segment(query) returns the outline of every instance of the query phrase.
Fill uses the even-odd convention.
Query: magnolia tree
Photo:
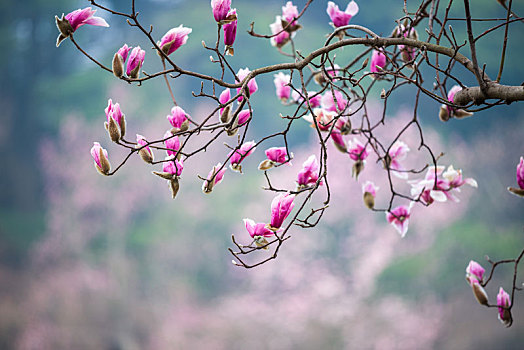
[[[166,181],[174,199],[183,183],[182,176],[201,178],[203,193],[210,194],[221,181],[234,181],[233,174],[224,177],[228,167],[232,172],[255,171],[241,167],[245,158],[256,156],[255,149],[266,148],[258,168],[268,185],[263,189],[276,193],[265,218],[244,218],[246,232],[239,238],[232,234],[233,248],[229,249],[236,267],[252,268],[276,258],[292,227],[307,229],[318,225],[329,206],[331,196],[328,178],[328,143],[347,156],[347,162],[352,164],[352,181],[362,181],[362,205],[382,215],[404,237],[408,230],[412,206],[435,207],[446,201],[459,202],[458,194],[464,185],[477,187],[477,183],[443,159],[443,150],[434,150],[426,143],[419,117],[419,101],[423,94],[435,102],[434,110],[428,112],[443,122],[470,117],[475,112],[524,99],[524,87],[505,85],[501,82],[510,27],[524,22],[512,9],[512,1],[498,0],[506,14],[505,18],[486,19],[492,26],[481,33],[475,33],[469,0],[458,1],[422,0],[414,12],[408,11],[408,1],[403,1],[404,16],[398,19],[388,35],[379,36],[369,28],[357,24],[359,6],[354,0],[347,4],[328,2],[325,19],[332,27],[324,42],[319,42],[316,50],[305,54],[295,46],[294,38],[307,30],[299,22],[314,0],[296,6],[290,1],[276,11],[275,21],[265,30],[256,30],[254,21],[247,32],[254,42],[266,41],[283,56],[282,63],[261,67],[234,68],[228,56],[234,56],[238,17],[252,15],[238,13],[229,0],[212,0],[208,20],[217,22],[216,42],[210,46],[202,41],[204,52],[210,54],[211,63],[220,67],[218,75],[207,75],[177,65],[175,51],[182,51],[193,29],[181,25],[158,37],[152,25],[145,26],[139,19],[138,4],[131,0],[127,13],[118,11],[90,0],[90,4],[117,20],[123,20],[143,34],[152,45],[151,60],[160,60],[164,69],[153,73],[143,71],[146,50],[123,43],[110,64],[105,64],[86,52],[74,38],[74,33],[83,25],[110,27],[106,19],[94,15],[96,10],[89,6],[55,18],[59,33],[56,46],[69,39],[79,51],[105,71],[130,84],[141,85],[153,79],[164,79],[174,105],[167,116],[165,135],[141,135],[130,140],[125,116],[119,103],[109,98],[105,112],[107,120],[104,125],[110,140],[117,146],[128,150],[127,156],[112,167],[108,151],[97,141],[91,149],[95,167],[102,175],[113,176],[136,154],[153,167],[152,173]],[[488,307],[497,307],[500,321],[508,327],[512,322],[511,312],[516,292],[523,288],[517,279],[519,264],[524,254],[524,249],[516,258],[498,261],[487,259],[490,269],[488,276],[484,277],[485,269],[473,260],[466,268],[466,279],[479,303]],[[295,112],[283,115],[275,107],[275,115],[282,119],[283,129],[250,142],[250,123],[257,116],[252,107],[258,89],[257,76],[274,76],[276,98],[285,106],[292,106]],[[272,169],[290,165],[294,156],[287,137],[302,123],[309,123],[318,142],[318,149],[314,154],[297,155],[297,159],[307,159],[296,170],[296,182],[278,187],[273,180]],[[172,81],[187,75],[201,83],[201,89],[192,97],[211,101],[215,107],[207,116],[193,118],[176,101]],[[386,139],[380,131],[388,128],[387,108],[389,102],[404,85],[414,87],[412,117],[399,132]],[[476,49],[488,33],[503,31],[499,67],[479,67]],[[513,280],[507,292],[501,287],[495,304],[483,289],[490,282],[497,267],[502,264],[514,264]],[[224,156],[211,165],[206,177],[191,172],[191,161],[210,148],[224,149]],[[373,179],[361,180],[369,167],[380,168],[387,181],[387,188],[378,189]],[[522,156],[517,166],[517,186],[507,188],[514,195],[524,196],[524,160]],[[337,62],[336,53],[349,45],[363,50],[350,61]],[[418,148],[411,150],[403,140],[408,130],[415,130],[419,136]],[[457,40],[451,23],[465,23],[468,39],[463,42]],[[383,102],[381,116],[371,115],[370,100],[380,98]],[[457,74],[461,69],[472,76],[477,86],[466,87]],[[422,163],[408,166],[410,154],[416,152],[425,155]],[[452,6],[463,6],[464,14],[458,18],[450,18]],[[380,196],[385,204],[382,208],[375,205],[375,199]],[[374,87],[379,82],[385,87],[379,93]],[[498,75],[493,79],[487,75],[492,70]],[[278,143],[280,147],[266,147],[270,143]]]

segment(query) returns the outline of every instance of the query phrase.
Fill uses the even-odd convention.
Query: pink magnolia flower
[[[386,57],[382,50],[373,50],[370,66],[370,71],[373,73],[378,73],[382,72],[382,70],[386,65]],[[379,75],[375,75],[376,78]]]
[[[409,220],[410,216],[410,212],[414,202],[411,202],[409,206],[402,205],[395,208],[389,212],[386,213],[386,218],[389,223],[392,224],[402,237],[404,237],[408,230]]]
[[[254,141],[250,141],[245,143],[238,149],[232,152],[233,153],[231,157],[230,158],[230,165],[231,169],[235,171],[242,172],[242,169],[240,164],[246,157],[250,155],[255,151],[256,147],[255,148],[256,143]]]
[[[379,189],[379,187],[375,185],[372,181],[366,181],[362,186],[362,190],[363,194],[368,193],[369,193],[374,197],[376,197],[376,193]]]
[[[165,158],[166,161],[162,163],[162,171],[164,172],[172,175],[178,177],[181,175],[183,168],[183,161],[177,159],[173,156],[169,156]]]
[[[162,38],[158,45],[166,55],[169,55],[186,43],[188,39],[188,35],[192,32],[192,28],[187,28],[180,25],[179,27],[173,28],[168,31]]]
[[[520,161],[518,165],[517,166],[516,176],[517,182],[520,188],[524,190],[524,157],[520,157]]]
[[[146,139],[141,135],[136,133],[137,148],[139,148],[143,146],[146,146],[139,150],[139,154],[143,160],[147,163],[152,163],[154,156],[152,151],[148,145],[148,143]]]
[[[284,102],[288,100],[290,96],[291,88],[288,84],[289,84],[291,79],[290,75],[279,72],[280,73],[274,75],[274,82],[276,90],[276,94],[278,98]]]
[[[188,129],[185,127],[183,127],[188,125],[188,117],[186,116],[190,116],[181,108],[182,107],[176,106],[171,109],[171,114],[167,116],[167,118],[171,124],[175,129],[179,130]]]
[[[441,108],[439,116],[441,120],[446,121],[451,117],[461,118],[468,117],[474,114],[465,110],[453,107],[443,104]],[[447,97],[448,101],[454,104],[454,95],[463,89],[458,85],[454,85],[449,91]]]
[[[472,278],[474,278],[478,280],[478,281],[482,283],[485,270],[480,264],[472,260],[471,260],[468,265],[466,269],[466,278],[468,281]]]
[[[246,228],[251,237],[256,239],[256,237],[270,237],[274,235],[274,232],[270,230],[267,228],[265,223],[255,223],[253,220],[245,218],[243,220]]]
[[[322,95],[317,92],[313,91],[308,91],[307,93],[308,99],[309,97],[309,102],[312,108],[315,108],[320,107]],[[301,103],[304,101],[303,94],[293,90],[291,94],[293,100],[299,103]],[[304,105],[307,106],[307,102],[304,102]]]
[[[223,28],[224,32],[224,44],[227,46],[231,46],[233,45],[236,38],[237,26],[237,19],[234,20],[229,23],[225,24],[224,24]],[[237,17],[236,9],[232,9],[227,13],[227,17]]]
[[[406,62],[412,61],[415,57],[416,52],[416,48],[414,47],[407,46],[403,45],[399,45],[399,51],[400,49],[402,59]],[[411,27],[408,31],[403,24],[400,24],[399,28],[398,26],[397,37],[401,35],[406,38],[409,38],[417,40],[418,39],[418,35],[415,29],[416,28]]]
[[[304,187],[316,183],[318,179],[319,165],[318,161],[315,155],[311,155],[303,164],[302,169],[297,176],[297,183],[299,187]]]
[[[299,13],[297,8],[298,7],[293,5],[292,1],[288,1],[285,6],[282,6],[282,18],[292,26],[295,26],[297,23],[296,18],[298,17]]]
[[[108,158],[108,153],[106,149],[102,148],[98,142],[94,142],[94,144],[91,149],[90,152],[94,160],[94,164],[96,168],[100,173],[104,175],[108,175],[111,166],[110,165]]]
[[[311,114],[304,115],[303,118],[310,123],[312,128],[318,127],[320,131],[328,131],[331,127],[334,119],[335,113],[319,108],[315,108],[313,111],[315,118],[313,118]],[[314,124],[316,119],[316,125]]]
[[[370,209],[374,208],[376,193],[380,187],[376,187],[374,183],[370,181],[366,181],[362,186],[363,198],[365,205]]]
[[[388,153],[390,158],[389,159],[389,169],[392,170],[392,174],[399,178],[404,179],[408,179],[408,172],[402,172],[406,169],[399,163],[406,158],[407,154],[410,150],[408,146],[403,141],[397,140],[391,147]]]
[[[248,74],[252,72],[247,67],[244,69],[240,69],[237,74],[238,80],[235,81],[239,82],[243,82],[243,81],[248,75]],[[253,78],[252,80],[251,78],[247,84],[250,96],[258,90],[258,86],[255,79]],[[239,102],[243,100],[243,96],[240,96],[238,99]],[[241,89],[242,88],[237,88],[237,94],[240,93]]]
[[[246,109],[239,112],[238,117],[238,125],[240,126],[244,124],[250,119],[252,115],[250,111]]]
[[[286,147],[271,147],[265,151],[265,153],[268,159],[276,163],[283,163],[287,161],[288,160],[288,156],[287,152]]]
[[[211,5],[213,13],[214,19],[215,17],[216,22],[220,22],[226,19],[231,7],[231,0],[211,0]]]
[[[124,121],[124,116],[121,111],[119,103],[117,103],[113,104],[112,99],[108,99],[108,105],[105,110],[107,121],[109,123],[111,119],[114,119],[116,123],[120,126]]]
[[[355,1],[349,2],[345,11],[341,11],[338,6],[333,2],[329,0],[326,12],[330,18],[334,27],[339,27],[348,25],[350,19],[358,13],[359,8]]]
[[[276,231],[280,228],[285,220],[289,215],[294,207],[294,203],[293,203],[295,196],[288,193],[281,193],[274,198],[271,205],[271,215],[270,230]]]
[[[324,109],[328,111],[340,112],[345,110],[348,103],[347,99],[344,96],[344,94],[337,90],[334,90],[334,96],[332,91],[328,90],[324,94],[321,99],[321,104]],[[336,98],[336,105],[335,102],[334,97]]]
[[[222,166],[222,163],[219,163],[213,167],[209,173],[205,181],[204,181],[202,189],[204,193],[211,193],[215,185],[219,184],[222,180],[225,172],[227,168]]]
[[[348,152],[351,159],[355,161],[363,161],[367,158],[369,154],[365,145],[361,143],[358,139],[354,138],[352,139],[354,140],[349,140],[348,143]]]
[[[219,96],[218,101],[219,99],[220,104],[224,104],[224,105],[229,101],[231,97],[229,88],[224,89]],[[226,108],[229,114],[230,107],[231,105],[227,106],[229,107],[225,107],[220,108],[220,115],[221,117],[223,113]],[[228,122],[226,121],[225,121],[223,122]]]
[[[105,126],[109,133],[111,139],[115,142],[119,140],[125,135],[126,127],[125,117],[121,111],[119,103],[113,104],[111,99],[108,100],[108,105],[105,110],[107,121],[105,124]]]
[[[291,36],[288,32],[283,30],[282,21],[282,20],[281,16],[276,16],[275,22],[271,24],[270,25],[270,29],[273,36],[271,37],[270,41],[272,46],[279,48],[285,45],[289,40]]]
[[[121,58],[123,62],[125,62],[128,56],[128,54],[131,49],[132,48],[127,46],[129,45],[125,44],[117,51],[117,53]]]
[[[134,79],[138,78],[140,69],[144,61],[145,55],[145,51],[140,48],[140,46],[137,46],[131,51],[127,65],[126,73],[129,77]]]
[[[167,147],[167,152],[168,156],[175,156],[180,148],[180,141],[178,137],[179,136],[173,136],[173,135],[169,129],[164,135],[165,140],[164,142],[166,149]]]
[[[336,148],[343,153],[347,153],[347,149],[345,141],[341,133],[337,130],[333,130],[330,135],[330,136],[333,141]]]
[[[109,27],[108,23],[102,18],[93,16],[97,10],[92,10],[91,7],[88,7],[83,9],[79,9],[71,12],[66,15],[62,14],[61,18],[55,16],[56,24],[60,32],[56,45],[58,47],[63,40],[68,37],[74,32],[81,26],[87,24],[95,26]]]
[[[512,318],[510,310],[508,309],[511,305],[511,302],[509,294],[501,287],[500,286],[499,292],[497,296],[498,316],[499,320],[507,327],[509,327],[510,326],[512,322]]]

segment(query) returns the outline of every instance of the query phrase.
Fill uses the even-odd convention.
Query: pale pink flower
[[[295,204],[293,203],[295,196],[288,193],[281,193],[274,198],[271,204],[271,217],[270,228],[274,231],[278,230],[282,225],[284,221],[288,216],[291,212]]]
[[[374,198],[376,197],[376,193],[379,189],[379,187],[375,185],[372,181],[366,181],[362,186],[362,190],[363,194],[368,193],[370,193]]]
[[[255,148],[256,143],[254,141],[250,141],[245,143],[238,149],[232,152],[233,153],[231,157],[230,158],[230,166],[232,170],[241,172],[241,168],[240,164],[246,157],[250,155],[255,151],[256,147]]]
[[[472,260],[471,260],[468,265],[466,269],[466,278],[468,281],[472,278],[474,278],[478,280],[478,281],[482,283],[485,270],[480,264]]]
[[[290,39],[290,35],[287,31],[283,31],[282,20],[281,16],[276,16],[275,22],[271,24],[270,25],[270,29],[273,36],[270,38],[271,45],[279,48],[286,44],[289,40]]]
[[[224,24],[223,28],[224,32],[224,44],[227,46],[231,46],[233,45],[236,38],[237,26],[237,18],[229,23]],[[227,13],[227,17],[236,17],[237,16],[236,9],[232,9]]]
[[[188,120],[188,115],[181,107],[177,106],[176,106],[171,109],[171,114],[166,117],[174,128],[181,129],[183,124],[187,122]]]
[[[370,66],[370,71],[373,73],[377,73],[382,72],[382,70],[386,65],[386,57],[382,50],[373,50]]]
[[[368,156],[369,154],[367,150],[367,147],[357,139],[353,137],[353,139],[348,141],[348,152],[351,159],[355,161],[361,161],[365,160]]]
[[[336,112],[340,112],[345,110],[348,103],[347,99],[345,98],[343,93],[337,90],[334,90],[334,95],[332,91],[328,90],[324,94],[321,99],[321,104],[324,109],[328,111]],[[337,101],[335,105],[335,103],[334,96]]]
[[[285,6],[282,6],[282,18],[292,26],[295,26],[297,23],[295,19],[298,17],[299,13],[297,8],[298,7],[293,5],[292,1],[288,1]]]
[[[162,163],[162,170],[163,172],[171,174],[177,177],[181,175],[183,168],[183,162],[184,161],[176,159],[173,155],[165,158],[165,160],[167,160]]]
[[[328,131],[332,126],[332,122],[336,113],[319,108],[315,108],[313,111],[315,117],[314,120],[311,114],[304,115],[303,118],[310,123],[312,128],[316,128],[318,126],[319,131]],[[315,119],[316,123],[317,126],[315,126]]]
[[[280,73],[274,75],[274,83],[276,90],[276,94],[279,99],[283,101],[287,101],[289,99],[290,95],[291,88],[288,84],[290,83],[290,79],[291,79],[290,75],[279,72]]]
[[[357,14],[359,10],[359,8],[355,1],[349,2],[347,6],[345,11],[341,11],[338,6],[334,2],[330,1],[328,3],[327,10],[326,10],[332,22],[334,27],[339,27],[348,25],[351,18]]]
[[[243,81],[248,75],[248,74],[252,72],[247,67],[244,69],[240,69],[237,74],[238,80],[235,81],[239,82],[243,82]],[[258,90],[258,86],[255,79],[253,78],[247,83],[248,91],[249,89],[249,94],[250,96]],[[238,99],[239,102],[243,100],[243,96],[240,96]],[[241,88],[237,88],[237,94],[241,92]]]
[[[93,16],[97,10],[92,10],[91,7],[88,7],[83,9],[79,9],[65,15],[65,17],[69,22],[74,32],[81,26],[85,24],[96,26],[109,27],[108,23],[102,18]]]
[[[517,166],[516,174],[517,184],[518,184],[520,188],[524,190],[524,157],[520,157],[520,161],[518,165]]]
[[[409,206],[402,205],[395,208],[389,212],[386,213],[386,218],[389,223],[392,224],[402,237],[404,237],[408,230],[409,220],[410,216],[410,212],[414,202],[411,202]]]
[[[497,296],[498,316],[499,320],[506,326],[508,327],[510,326],[512,322],[512,318],[510,310],[508,309],[511,305],[511,302],[509,294],[501,287],[500,286],[499,292]]]
[[[245,218],[244,221],[245,226],[247,230],[251,237],[256,239],[256,237],[270,237],[274,235],[274,232],[267,228],[265,223],[255,223],[253,220]]]
[[[314,108],[320,107],[322,95],[317,92],[313,91],[308,91],[307,94],[311,107]],[[303,94],[293,90],[291,94],[293,100],[297,102],[297,103],[301,103],[304,101]],[[304,106],[307,106],[307,102],[304,102]]]
[[[450,165],[446,171],[442,173],[443,178],[444,178],[448,181],[449,189],[457,189],[466,183],[472,187],[477,188],[478,186],[477,182],[473,178],[469,178],[463,179],[462,173],[461,169],[455,170],[453,166],[454,165]]]
[[[97,169],[101,174],[106,175],[109,173],[110,169],[110,164],[108,158],[108,153],[106,149],[102,148],[98,142],[94,142],[94,144],[91,149],[90,152],[94,160],[94,164]]]
[[[216,22],[220,22],[226,19],[231,7],[231,0],[211,0],[211,5],[213,13],[214,18]]]
[[[172,156],[171,155],[175,156],[180,148],[180,141],[178,137],[179,136],[173,136],[173,135],[169,129],[164,135],[165,140],[164,142],[166,149],[167,147],[167,152],[168,156]]]
[[[145,55],[145,51],[140,48],[140,46],[136,46],[138,47],[134,47],[129,56],[129,59],[127,63],[126,73],[129,77],[134,79],[138,77],[140,69],[141,68],[144,61]]]
[[[288,160],[288,156],[287,152],[286,147],[273,147],[266,150],[265,153],[268,159],[276,163],[283,163],[287,161]]]
[[[177,27],[170,29],[162,38],[158,45],[166,55],[169,55],[186,43],[188,39],[188,35],[192,32],[192,28],[187,28],[182,25]]]
[[[389,169],[392,170],[392,174],[399,178],[404,179],[408,179],[408,173],[404,172],[404,168],[400,162],[406,158],[407,154],[410,150],[406,143],[399,140],[397,140],[391,147],[388,153],[390,158],[389,159],[390,163],[389,164]]]
[[[303,164],[302,170],[298,173],[297,178],[297,183],[299,187],[306,186],[316,183],[318,179],[319,165],[318,161],[315,155],[311,155]]]

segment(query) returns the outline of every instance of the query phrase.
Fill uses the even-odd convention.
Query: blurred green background
[[[432,140],[452,163],[479,182],[479,190],[465,189],[463,205],[441,204],[436,214],[426,209],[402,242],[382,219],[360,208],[360,188],[354,184],[335,198],[330,214],[317,230],[292,232],[293,238],[278,260],[253,271],[233,268],[227,251],[231,233],[243,233],[241,218],[266,213],[272,196],[260,191],[264,178],[253,170],[240,177],[230,173],[211,197],[202,196],[196,176],[187,174],[178,200],[171,201],[164,182],[149,175],[151,170],[139,161],[133,161],[116,177],[103,178],[94,171],[88,150],[95,139],[109,146],[102,124],[108,97],[121,103],[131,131],[161,136],[167,126],[164,119],[170,108],[169,96],[161,79],[137,87],[118,81],[83,57],[68,40],[55,49],[56,29],[53,16],[88,6],[88,1],[1,1],[0,5],[1,31],[0,155],[3,165],[0,186],[0,348],[37,349],[285,349],[351,348],[404,349],[519,349],[524,341],[524,297],[517,293],[513,327],[506,330],[496,319],[495,310],[477,306],[464,279],[464,269],[471,258],[485,264],[484,254],[494,259],[514,258],[524,246],[524,203],[504,190],[515,183],[515,165],[523,154],[524,104],[495,107],[464,121],[438,122],[436,103],[423,97],[419,111],[421,122],[433,134]],[[142,23],[153,24],[155,38],[180,24],[193,28],[188,43],[173,56],[179,66],[208,74],[218,73],[200,42],[214,43],[216,28],[208,1],[143,1],[136,1]],[[246,35],[250,23],[256,20],[255,31],[265,33],[285,2],[232,0],[239,13],[239,26],[232,66],[254,68],[286,60],[268,42]],[[97,10],[112,25],[109,29],[84,26],[74,36],[87,51],[109,64],[114,52],[125,43],[146,49],[145,71],[153,72],[161,67],[148,42],[123,20]],[[254,101],[255,120],[247,139],[258,138],[283,126],[277,114],[293,112],[276,101],[272,77],[258,79],[259,90]],[[389,33],[402,13],[403,1],[359,1],[360,12],[351,22],[364,25],[383,35]],[[316,48],[330,31],[325,1],[315,1],[300,22],[305,26],[296,36],[296,45],[304,54]],[[524,77],[522,36],[524,25],[512,25],[502,83],[520,85]],[[179,104],[193,116],[201,116],[213,107],[192,97],[190,91],[199,91],[200,81],[181,77],[173,83]],[[497,73],[502,34],[500,29],[479,44],[479,58],[493,77]],[[310,128],[304,122],[289,138],[297,156],[312,149]],[[413,90],[407,87],[389,102],[390,117],[401,119],[413,99]],[[495,0],[482,0],[474,2],[474,17],[505,17],[505,12]],[[202,175],[228,152],[224,149],[207,152],[199,164],[187,165]],[[499,284],[509,289],[511,269],[502,269],[488,289],[493,301]],[[351,166],[335,166],[332,173],[335,183],[346,178]],[[337,54],[337,62],[348,61],[359,49],[347,48]],[[129,11],[127,0],[100,2],[122,11]],[[454,28],[458,43],[465,40],[464,26],[458,21]],[[122,154],[110,145],[108,149],[114,165]],[[475,85],[471,76],[458,70],[466,85]],[[477,22],[475,32],[486,30],[490,23]],[[524,14],[523,3],[514,2],[515,13]],[[461,3],[453,8],[452,16],[461,16]],[[293,179],[292,171],[282,170],[281,177]],[[262,156],[261,150],[250,164],[253,169]],[[295,2],[301,8],[306,1]]]

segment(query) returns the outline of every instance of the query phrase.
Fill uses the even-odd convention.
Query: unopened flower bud
[[[118,142],[120,140],[121,136],[118,125],[117,124],[114,118],[109,118],[109,122],[106,122],[106,127],[111,140],[114,142]]]
[[[94,144],[90,151],[92,156],[94,160],[94,164],[99,173],[103,175],[108,175],[111,167],[108,159],[108,155],[107,150],[103,149],[98,142],[94,142]]]
[[[474,114],[471,112],[469,112],[463,109],[457,109],[454,114],[454,116],[458,119],[460,119],[472,116]]]
[[[267,247],[268,242],[266,238],[262,236],[255,236],[254,239],[255,245],[258,247],[262,247],[262,248],[267,250],[268,249],[268,245]]]
[[[146,139],[141,135],[137,134],[137,148],[141,148],[138,152],[141,158],[147,163],[151,164],[153,161],[154,157],[152,151],[148,145]]]
[[[470,282],[473,293],[478,302],[482,305],[488,306],[488,296],[485,290],[484,289],[476,279],[472,278],[471,277]]]
[[[176,196],[179,190],[179,184],[178,177],[176,177],[169,181],[169,185],[173,199],[175,199]]]
[[[352,168],[352,176],[356,178],[354,179],[358,179],[359,174],[361,173],[364,168],[364,161],[360,160],[357,160],[354,164]]]
[[[124,73],[124,63],[121,56],[117,53],[115,53],[112,63],[112,70],[114,75],[118,78],[122,78]]]
[[[449,120],[450,116],[449,112],[446,106],[444,105],[443,104],[440,108],[439,114],[439,118],[441,121],[446,122]]]
[[[266,159],[260,163],[258,167],[259,170],[263,170],[264,171],[269,169],[273,167],[274,166],[274,162],[268,159]]]
[[[372,209],[374,208],[375,200],[373,195],[369,192],[365,192],[363,196],[363,200],[367,208]]]
[[[227,106],[223,108],[223,110],[220,115],[220,121],[225,124],[229,123],[230,121],[230,115],[231,105],[227,105]]]
[[[380,97],[381,99],[385,99],[386,97],[386,92],[384,88],[383,88],[381,92]]]

